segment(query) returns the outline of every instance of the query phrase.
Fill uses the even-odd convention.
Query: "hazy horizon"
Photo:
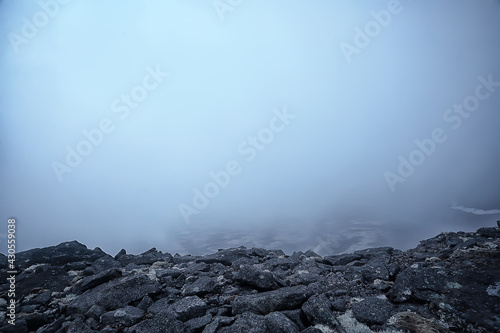
[[[472,231],[500,220],[500,38],[499,1],[445,1],[426,3],[404,0],[357,2],[247,1],[80,1],[58,0],[24,1],[4,0],[0,2],[0,217],[4,222],[0,230],[0,253],[7,253],[7,219],[15,217],[17,252],[73,240],[114,255],[123,247],[130,253],[140,253],[154,247],[164,252],[200,254],[236,246],[279,248],[287,252],[312,249],[323,255],[383,245],[406,249],[443,231]]]

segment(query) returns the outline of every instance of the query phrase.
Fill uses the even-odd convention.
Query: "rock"
[[[191,296],[195,295],[202,296],[214,291],[215,286],[216,284],[214,280],[214,279],[207,276],[202,276],[192,283],[184,286],[182,291],[183,295],[187,296]]]
[[[234,322],[235,318],[228,317],[224,316],[218,316],[213,319],[211,323],[206,326],[205,327],[202,332],[203,333],[215,333],[219,327],[227,326]]]
[[[249,285],[257,288],[260,290],[271,290],[276,289],[280,286],[271,272],[260,269],[254,266],[242,265],[238,273],[236,274],[235,279],[238,283]]]
[[[126,306],[126,307],[104,313],[100,318],[100,320],[103,324],[108,325],[112,327],[120,327],[125,326],[127,327],[135,324],[141,320],[144,315],[144,311],[138,308],[131,306]]]
[[[354,317],[359,321],[366,324],[383,324],[390,318],[393,311],[394,307],[387,299],[383,299],[376,297],[370,297],[363,300],[352,305],[352,309]]]
[[[444,325],[435,319],[428,319],[421,316],[413,312],[406,311],[395,314],[391,317],[389,321],[393,326],[407,330],[410,332],[415,332],[438,333],[443,332],[443,333],[448,331],[445,325]]]
[[[143,265],[150,265],[158,261],[166,261],[171,262],[173,257],[169,254],[164,255],[160,252],[155,249],[157,248],[153,248],[139,255],[134,255],[126,254],[126,251],[121,251],[113,258],[122,264],[120,265],[126,266],[130,264]]]
[[[46,263],[55,266],[61,266],[70,262],[83,261],[89,261],[91,262],[107,254],[99,250],[90,250],[84,245],[75,241],[65,242],[58,245],[44,248],[37,248],[18,253],[16,256],[16,264],[18,268],[23,269],[27,268],[32,265]]]
[[[299,333],[323,333],[328,332],[327,330],[318,328],[313,326],[311,326],[304,330]],[[329,332],[335,332],[333,331],[329,330],[331,331]]]
[[[26,326],[28,330],[29,331],[35,331],[39,328],[49,323],[50,319],[43,315],[39,313],[33,313],[22,317],[24,318],[22,319],[26,322]]]
[[[496,228],[490,227],[489,228],[485,227],[483,228],[481,228],[476,231],[479,234],[486,237],[499,238],[500,238],[500,228]]]
[[[241,296],[236,298],[231,304],[233,314],[241,314],[248,311],[258,314],[266,314],[275,311],[294,309],[300,308],[301,305],[312,295],[313,291],[305,286],[297,286],[295,287],[285,287],[275,290],[252,295]]]
[[[364,258],[364,256],[360,254],[344,254],[340,255],[332,256],[327,256],[323,259],[331,265],[335,266],[340,265],[346,265],[354,261],[359,260]]]
[[[35,249],[18,253],[21,264],[16,280],[16,326],[7,324],[8,312],[0,311],[0,332],[24,332],[51,333],[74,332],[104,332],[108,333],[159,332],[212,333],[231,332],[395,332],[403,330],[411,332],[500,332],[500,239],[497,228],[482,228],[475,232],[443,233],[423,241],[415,248],[403,252],[387,247],[366,249],[350,254],[321,257],[312,251],[296,252],[289,257],[279,250],[233,248],[202,256],[164,254],[154,248],[139,255],[133,255],[121,250],[114,258],[98,249],[90,250],[75,241],[43,249]],[[10,283],[5,269],[0,269],[0,309],[8,305]]]
[[[105,271],[95,275],[86,277],[87,278],[82,279],[80,286],[82,292],[95,287],[99,285],[110,281],[114,279],[122,276],[122,272],[116,268],[112,268]]]
[[[255,333],[265,333],[269,332],[266,326],[266,322],[264,316],[257,315],[253,313],[249,312],[244,313],[237,316],[235,321],[232,325],[227,327],[223,327],[216,332],[219,333],[232,333],[236,332]]]
[[[88,311],[93,304],[102,306],[107,310],[111,310],[126,306],[130,302],[142,299],[145,295],[158,292],[162,287],[159,283],[151,280],[148,276],[140,274],[116,279],[110,282],[98,286],[83,293],[70,302],[67,310],[68,314],[79,313],[84,313]]]
[[[172,316],[170,316],[166,313],[159,313],[151,319],[146,319],[135,325],[124,329],[123,333],[162,333],[166,332],[167,327],[169,333],[187,333],[186,329],[183,323]]]
[[[18,298],[22,298],[26,296],[34,289],[43,289],[50,290],[53,292],[63,291],[65,287],[69,285],[74,278],[65,271],[63,267],[43,264],[41,265],[30,269],[23,270],[16,278],[16,295]]]
[[[94,333],[95,331],[90,328],[81,317],[77,317],[74,321],[70,322],[66,327],[66,333]]]
[[[371,283],[378,279],[381,280],[389,280],[389,273],[384,263],[374,260],[362,266],[361,270],[362,278],[365,282]]]
[[[320,324],[328,326],[334,328],[338,326],[338,323],[335,318],[335,314],[333,313],[331,303],[329,299],[323,294],[319,295],[314,295],[309,298],[302,306],[302,310],[306,316],[309,322],[315,325]]]
[[[105,309],[101,306],[95,304],[90,307],[90,308],[85,314],[86,317],[88,318],[92,318],[98,320],[101,316],[101,315],[105,313]]]
[[[212,319],[212,315],[209,314],[205,315],[206,316],[191,319],[186,322],[185,323],[185,324],[187,331],[192,332],[201,332],[204,327],[210,323]]]
[[[164,297],[155,302],[147,309],[148,311],[149,312],[155,315],[161,312],[166,311],[167,311],[170,306],[171,301],[173,301],[170,298]]]
[[[99,258],[92,263],[91,268],[93,270],[94,274],[102,272],[112,268],[118,269],[122,267],[122,264],[109,255],[106,255],[100,258]]]
[[[439,294],[444,292],[446,287],[446,278],[450,273],[445,269],[436,267],[432,268],[415,266],[407,269],[399,274],[396,279],[393,286],[386,296],[391,300],[397,303],[408,301],[408,300],[431,301]]]
[[[137,306],[138,308],[143,310],[145,311],[154,303],[150,296],[146,296],[148,295],[144,296],[140,303]]]
[[[176,302],[169,307],[169,311],[171,311],[175,314],[176,318],[180,319],[182,321],[186,321],[190,319],[203,316],[208,308],[207,303],[202,300],[197,296],[187,296]]]
[[[299,328],[295,325],[293,321],[288,318],[287,316],[280,312],[272,312],[264,317],[267,329],[268,332],[285,333],[299,333]]]
[[[215,263],[220,263],[227,266],[231,266],[234,261],[241,258],[249,258],[248,252],[243,246],[239,248],[233,249],[221,250],[213,254],[207,255],[203,257],[197,259],[198,262],[203,262],[208,264]]]

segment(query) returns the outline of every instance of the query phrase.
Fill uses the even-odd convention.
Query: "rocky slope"
[[[127,333],[182,332],[224,333],[235,332],[493,332],[500,332],[500,228],[481,228],[477,232],[444,233],[422,242],[417,248],[403,252],[389,247],[367,249],[348,254],[321,257],[312,251],[294,253],[289,256],[279,250],[233,248],[202,256],[175,256],[152,249],[140,255],[130,255],[123,250],[113,257],[96,248],[92,250],[75,241],[19,253],[16,258],[18,269],[15,286],[17,304],[15,326],[8,324],[9,314],[5,309],[10,300],[8,294],[10,288],[5,257],[0,258],[0,332],[123,332]]]

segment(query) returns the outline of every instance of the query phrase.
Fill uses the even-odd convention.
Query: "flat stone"
[[[285,287],[275,290],[252,295],[241,296],[236,298],[231,304],[233,314],[240,314],[249,311],[258,314],[267,314],[275,311],[295,309],[300,308],[303,303],[312,295],[313,291],[305,286],[296,286],[294,287]]]

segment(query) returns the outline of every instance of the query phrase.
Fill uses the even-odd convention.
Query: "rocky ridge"
[[[69,332],[143,333],[166,332],[226,333],[231,332],[294,332],[311,333],[339,332],[343,333],[366,332],[500,332],[500,228],[482,228],[474,232],[443,233],[420,243],[416,248],[404,252],[390,247],[370,248],[352,253],[321,257],[312,251],[298,252],[288,255],[279,250],[236,248],[222,250],[205,256],[173,255],[152,249],[139,255],[131,255],[122,250],[114,257],[97,248],[91,250],[76,241],[67,242],[51,247],[29,250],[16,255],[16,264],[19,272],[16,278],[16,326],[10,325],[7,311],[9,283],[5,256],[0,255],[0,332]]]

